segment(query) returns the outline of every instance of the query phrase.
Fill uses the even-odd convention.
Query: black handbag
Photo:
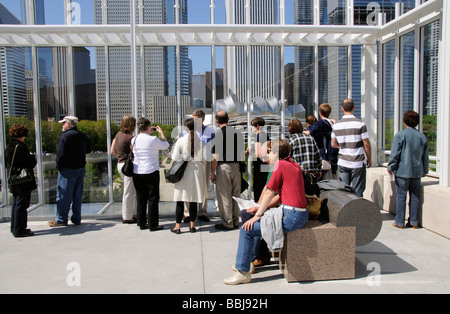
[[[133,149],[137,139],[137,136],[136,138],[132,148],[130,152],[127,156],[127,158],[121,170],[124,175],[129,177],[133,177],[134,172],[133,171],[133,164],[134,158]]]
[[[123,166],[122,167],[122,172],[125,176],[132,177],[133,177],[134,172],[133,171],[133,167],[134,155],[132,151],[130,151],[130,152],[127,156],[127,158]]]
[[[166,174],[165,179],[171,183],[176,183],[180,181],[183,177],[188,161],[189,160],[180,159],[182,160],[174,161],[171,167]]]
[[[11,185],[18,185],[32,181],[34,178],[33,173],[28,170],[29,169],[23,168],[19,168],[13,167],[16,153],[18,145],[16,145],[13,155],[10,168],[9,169],[8,180],[8,184]]]

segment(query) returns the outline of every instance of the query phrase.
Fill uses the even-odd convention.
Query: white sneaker
[[[236,271],[231,277],[224,279],[224,283],[228,285],[235,285],[249,283],[251,282],[251,276],[249,272],[244,272]]]

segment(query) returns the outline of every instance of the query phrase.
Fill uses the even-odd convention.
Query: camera
[[[156,127],[152,127],[151,130],[153,131],[157,131],[157,128]]]

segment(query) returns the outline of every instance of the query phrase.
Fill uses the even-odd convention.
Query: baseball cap
[[[67,122],[71,122],[78,123],[78,118],[74,116],[65,116],[61,121],[60,119],[59,123]]]

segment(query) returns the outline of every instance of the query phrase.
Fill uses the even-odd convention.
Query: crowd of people
[[[183,160],[187,162],[183,177],[174,187],[175,225],[169,230],[176,234],[181,234],[182,221],[189,222],[189,232],[196,232],[195,223],[197,219],[207,221],[207,199],[209,180],[215,184],[220,221],[214,227],[218,230],[231,230],[241,228],[233,276],[224,280],[231,285],[250,282],[252,270],[267,258],[267,252],[277,250],[283,234],[303,227],[308,219],[308,215],[303,176],[306,172],[317,181],[325,179],[339,179],[353,188],[357,196],[362,197],[366,184],[366,169],[372,166],[371,146],[365,123],[354,116],[355,105],[351,99],[345,99],[341,104],[343,118],[337,121],[330,119],[331,107],[328,103],[319,106],[319,117],[307,116],[305,129],[299,119],[292,119],[288,125],[289,137],[285,140],[269,138],[264,119],[260,117],[251,120],[251,130],[255,138],[254,142],[245,147],[243,135],[230,125],[228,114],[224,111],[217,112],[215,117],[217,130],[204,125],[205,113],[201,110],[194,111],[192,118],[185,121],[184,128],[174,144],[171,157],[173,161]],[[118,158],[117,170],[123,182],[122,223],[135,224],[142,230],[158,231],[164,228],[159,223],[160,166],[159,152],[168,150],[170,146],[160,126],[154,127],[149,119],[125,115],[122,120],[119,131],[112,142],[111,153]],[[420,180],[428,171],[428,151],[426,137],[416,129],[420,116],[412,110],[404,114],[405,129],[395,135],[387,172],[395,176],[397,195],[397,214],[394,226],[400,228],[407,226],[418,227],[417,215],[420,202]],[[76,225],[81,224],[81,209],[86,160],[86,154],[92,152],[88,137],[77,129],[78,118],[68,115],[61,121],[63,132],[58,144],[56,163],[58,172],[56,208],[56,219],[47,223],[51,227],[67,226],[71,209],[71,222]],[[11,233],[16,237],[32,236],[33,232],[27,228],[27,214],[32,190],[37,188],[33,172],[37,160],[23,142],[29,130],[22,125],[13,125],[8,132],[11,138],[5,152],[6,165],[9,175],[20,169],[26,169],[33,175],[27,182],[9,185],[13,198],[11,220]],[[234,198],[239,198],[243,188],[243,174],[246,170],[246,157],[252,160],[253,188],[253,197],[260,205],[241,211]],[[123,174],[123,168],[131,152],[134,156],[132,177]],[[405,226],[406,195],[411,193],[410,216],[409,221]],[[134,136],[136,127],[139,133]]]

